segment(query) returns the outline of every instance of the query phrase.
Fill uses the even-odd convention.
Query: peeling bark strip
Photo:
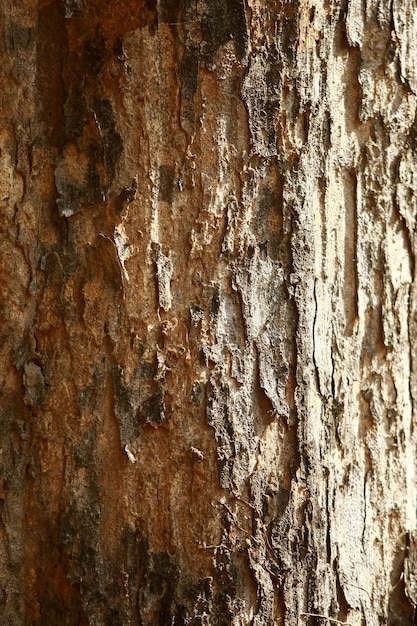
[[[303,626],[331,624],[406,626],[414,623],[417,600],[416,362],[417,312],[415,273],[417,194],[416,158],[417,148],[417,15],[414,1],[221,0],[24,0],[0,3],[1,118],[0,129],[0,231],[1,374],[0,621],[7,625],[142,626],[196,624],[215,626]]]
[[[153,256],[156,267],[156,272],[158,288],[158,293],[159,307],[167,311],[171,310],[172,303],[171,288],[170,286],[173,269],[173,265],[171,260],[161,252],[161,244],[152,243],[152,248]]]

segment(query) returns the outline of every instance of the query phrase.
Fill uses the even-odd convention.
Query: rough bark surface
[[[417,192],[416,164],[417,12],[415,0],[21,0],[0,2],[0,190],[1,378],[0,611],[4,625],[164,626],[174,624],[284,626],[345,623],[355,626],[411,626],[417,601],[416,368],[417,305],[415,279]]]

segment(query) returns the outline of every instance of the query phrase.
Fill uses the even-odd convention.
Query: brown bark
[[[1,116],[0,128],[1,440],[0,611],[4,625],[132,625],[179,624],[285,626],[332,623],[410,625],[417,601],[416,526],[415,340],[417,316],[414,271],[416,212],[416,20],[414,2],[282,0],[5,0],[0,4]]]

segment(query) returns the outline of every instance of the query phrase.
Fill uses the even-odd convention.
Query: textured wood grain
[[[333,623],[410,626],[415,608],[416,456],[416,297],[414,272],[416,216],[416,14],[413,1],[217,0],[62,0],[5,0],[0,7],[0,233],[1,373],[0,614],[7,625],[164,626],[170,624],[293,626]]]

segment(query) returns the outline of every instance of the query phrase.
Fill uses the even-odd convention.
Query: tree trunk
[[[3,624],[121,626],[213,625],[412,625],[417,601],[416,373],[417,301],[414,276],[417,203],[416,148],[417,14],[414,0],[204,0],[3,0],[0,6],[1,114],[0,132],[1,274],[1,439],[0,612]]]

